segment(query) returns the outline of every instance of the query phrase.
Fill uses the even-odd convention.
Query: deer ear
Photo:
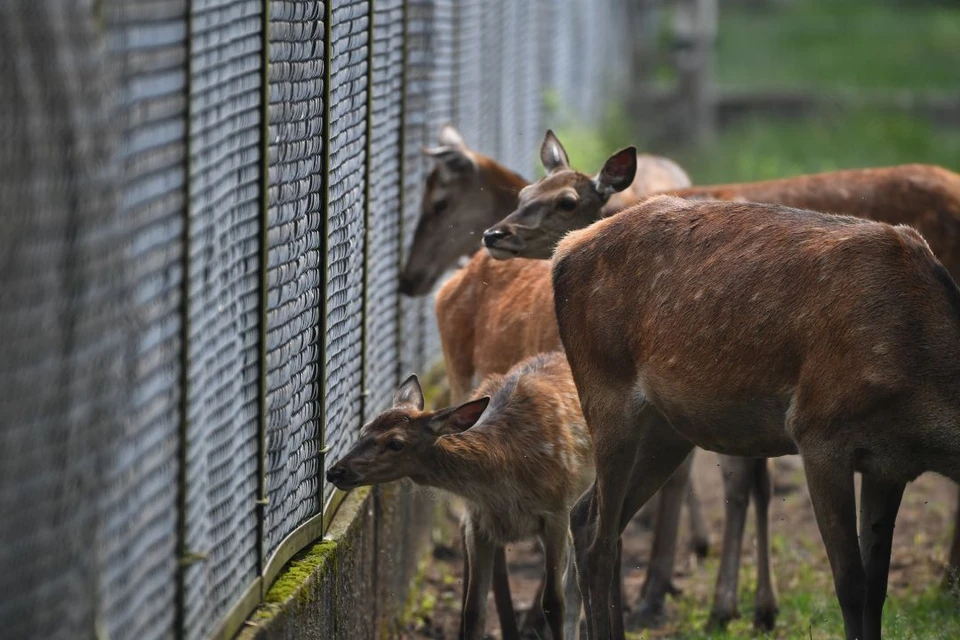
[[[540,150],[541,161],[547,173],[549,174],[561,169],[569,168],[569,162],[567,154],[564,148],[551,129],[548,129]]]
[[[427,147],[421,148],[421,152],[435,160],[441,169],[453,173],[463,173],[473,169],[475,166],[474,161],[466,150],[460,148],[448,146],[440,146],[436,147]]]
[[[637,149],[631,146],[617,152],[610,157],[594,180],[595,187],[605,202],[615,193],[627,189],[632,183],[635,177],[637,169]]]
[[[439,141],[442,146],[448,146],[462,149],[466,149],[467,145],[465,140],[461,133],[456,128],[449,124],[444,124],[441,128],[439,136]]]
[[[424,407],[424,399],[421,387],[416,374],[411,374],[399,387],[395,393],[393,401],[394,408],[403,407],[411,407],[418,411],[422,411]]]
[[[470,401],[450,410],[446,411],[439,417],[442,421],[442,425],[437,425],[439,430],[455,433],[463,432],[473,426],[479,419],[490,402],[490,398],[487,395],[478,399]]]

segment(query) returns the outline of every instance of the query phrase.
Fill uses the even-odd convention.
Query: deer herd
[[[549,130],[539,152],[546,175],[533,184],[468,146],[455,128],[444,126],[437,146],[423,151],[435,163],[426,181],[420,218],[398,288],[407,296],[427,295],[451,268],[460,267],[436,292],[436,314],[453,407],[427,411],[416,375],[403,382],[389,407],[363,428],[354,447],[328,470],[328,480],[343,490],[405,478],[460,495],[468,505],[461,524],[465,561],[460,635],[470,640],[484,637],[487,594],[492,587],[503,639],[521,637],[510,595],[504,545],[536,537],[544,549],[545,575],[529,623],[540,637],[578,638],[582,624],[588,639],[624,638],[620,535],[644,504],[655,505],[656,523],[649,567],[636,612],[657,617],[670,591],[682,507],[689,511],[694,549],[705,554],[710,541],[690,474],[697,447],[718,453],[726,506],[723,548],[708,626],[722,628],[737,615],[737,580],[747,507],[754,497],[758,557],[754,626],[772,630],[779,610],[770,561],[769,503],[771,496],[769,457],[799,454],[849,640],[880,638],[895,520],[906,484],[928,470],[960,483],[960,292],[952,276],[960,276],[960,174],[927,164],[840,171],[761,182],[695,187],[677,163],[628,148],[613,154],[594,176],[572,169],[562,143]],[[943,586],[954,587],[960,575],[960,526],[956,526]],[[859,506],[855,497],[854,473],[861,474]]]

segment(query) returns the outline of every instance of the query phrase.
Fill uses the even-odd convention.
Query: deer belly
[[[781,398],[767,398],[733,402],[726,400],[705,401],[701,398],[694,402],[680,403],[667,399],[653,402],[679,433],[701,448],[729,455],[771,457],[798,453],[796,445],[785,429],[785,413],[787,404]]]

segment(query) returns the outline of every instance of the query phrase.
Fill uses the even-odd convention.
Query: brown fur
[[[838,217],[773,205],[686,200],[661,195],[566,237],[557,247],[553,272],[559,327],[597,453],[597,481],[571,513],[590,638],[608,638],[608,604],[616,542],[623,525],[696,445],[730,455],[773,456],[799,452],[803,456],[811,496],[832,567],[848,638],[879,638],[893,524],[905,483],[931,469],[960,482],[960,291],[916,231],[850,217]],[[863,473],[861,546],[858,550],[852,472]],[[669,426],[646,419],[651,412],[667,417]]]
[[[568,364],[561,352],[527,358],[504,374],[486,377],[474,396],[489,399],[476,414],[478,399],[466,405],[471,418],[457,421],[464,408],[423,411],[422,392],[409,381],[401,387],[394,405],[365,426],[356,445],[327,472],[331,482],[344,489],[408,477],[416,483],[449,491],[464,497],[469,507],[464,532],[470,564],[462,627],[466,638],[479,638],[483,636],[485,606],[495,548],[536,536],[541,538],[549,561],[543,606],[555,638],[562,638],[563,602],[559,578],[567,563],[568,509],[593,479],[592,450]],[[579,603],[575,597],[567,624],[574,628],[579,614]],[[391,451],[389,443],[404,443],[401,450]]]

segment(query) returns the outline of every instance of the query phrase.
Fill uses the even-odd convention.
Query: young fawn
[[[343,490],[410,477],[416,483],[456,493],[468,502],[462,529],[467,557],[461,625],[462,637],[470,640],[483,638],[487,595],[491,585],[496,551],[505,545],[538,536],[545,550],[545,585],[541,604],[554,639],[576,638],[580,608],[579,594],[569,561],[569,509],[593,480],[593,454],[569,368],[563,353],[555,352],[526,359],[502,375],[488,376],[476,391],[477,399],[438,411],[424,411],[424,399],[416,376],[411,376],[397,390],[392,407],[365,425],[355,446],[327,472],[327,480]],[[568,582],[564,594],[563,575],[566,570]]]
[[[775,203],[913,226],[924,235],[936,255],[953,275],[960,275],[960,175],[937,166],[905,165],[888,168],[840,171],[761,182],[686,188],[671,192],[688,199],[712,198]],[[547,173],[544,179],[523,189],[517,210],[485,233],[485,242],[492,254],[501,257],[549,258],[558,241],[567,232],[587,226],[605,217],[602,210],[605,201],[631,181],[633,148],[614,153],[595,177],[571,170],[559,141],[548,131],[541,154]],[[726,502],[724,546],[709,625],[722,626],[737,614],[737,580],[742,537],[749,493],[755,496],[758,533],[758,587],[755,623],[759,627],[772,627],[776,612],[776,599],[770,572],[768,537],[769,472],[766,460],[721,456]],[[960,505],[945,583],[956,580],[960,563]],[[662,590],[641,601],[640,609],[656,611],[662,608]],[[670,524],[666,519],[660,519],[657,527]]]
[[[590,640],[604,640],[614,635],[610,608],[618,537],[630,518],[696,446],[732,455],[768,457],[800,453],[813,506],[830,563],[847,639],[880,639],[894,525],[905,484],[930,470],[960,482],[960,290],[914,229],[766,204],[687,200],[659,195],[621,213],[563,238],[552,262],[558,325],[596,451],[596,481],[570,512],[577,566]],[[862,474],[859,540],[853,472]]]
[[[437,146],[421,150],[436,163],[426,179],[421,204],[421,212],[407,260],[400,274],[400,293],[410,296],[427,295],[445,271],[454,267],[459,259],[475,254],[480,247],[482,232],[516,208],[519,191],[529,183],[522,177],[492,159],[469,148],[461,133],[450,125],[444,125],[440,131]],[[642,154],[637,157],[638,167],[633,184],[610,200],[605,213],[610,214],[634,203],[641,197],[654,192],[685,187],[692,184],[683,170],[669,159],[657,156]]]

